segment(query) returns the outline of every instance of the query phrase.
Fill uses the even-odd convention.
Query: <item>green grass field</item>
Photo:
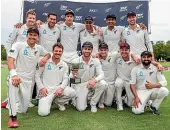
[[[79,112],[75,110],[76,109],[71,106],[67,106],[67,110],[63,112],[60,111],[54,108],[51,109],[51,113],[50,115],[46,117],[42,117],[38,116],[37,111],[37,107],[29,108],[28,113],[26,114],[18,114],[18,118],[20,126],[16,129],[21,130],[169,130],[170,128],[170,96],[168,96],[168,97],[163,103],[160,108],[160,112],[161,114],[160,116],[154,115],[148,110],[142,115],[135,115],[131,113],[131,109],[129,108],[124,108],[126,109],[122,112],[118,112],[116,111],[116,107],[114,106],[110,108],[106,108],[105,110],[100,110],[99,109],[97,113],[91,113],[90,109],[87,110],[83,112]],[[8,71],[6,67],[2,68],[1,69],[1,101],[5,99],[7,90],[6,82],[6,78],[8,73]],[[7,126],[8,122],[8,110],[6,109],[1,109],[1,122],[2,130],[8,130]],[[164,72],[168,82],[168,87],[170,91],[170,72]]]

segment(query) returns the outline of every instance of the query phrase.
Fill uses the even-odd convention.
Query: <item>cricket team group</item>
[[[84,24],[73,22],[75,14],[71,9],[65,10],[65,21],[61,22],[57,22],[57,15],[54,13],[49,13],[45,22],[36,19],[36,14],[33,10],[29,10],[26,14],[26,24],[16,24],[5,45],[8,55],[7,60],[9,71],[9,75],[7,79],[8,92],[7,93],[7,99],[1,103],[1,107],[9,109],[9,117],[8,128],[14,128],[19,126],[17,119],[17,113],[26,113],[31,103],[33,89],[35,82],[37,87],[38,113],[41,116],[45,116],[49,115],[52,104],[56,105],[56,109],[62,111],[66,110],[65,104],[71,103],[78,111],[85,111],[88,105],[91,106],[91,112],[95,113],[99,109],[103,109],[112,105],[115,101],[117,106],[117,111],[123,111],[123,105],[125,104],[132,108],[132,112],[135,114],[143,114],[148,105],[153,114],[159,115],[159,108],[164,98],[168,96],[169,90],[166,88],[167,82],[161,70],[162,66],[158,63],[154,61],[154,58],[152,45],[149,39],[148,33],[145,25],[136,23],[136,12],[128,12],[127,17],[128,27],[116,26],[116,17],[113,13],[106,16],[106,27],[100,27],[95,24],[92,16],[86,16],[84,20]],[[81,54],[77,52],[77,47],[78,43],[81,43]],[[122,91],[126,92],[122,97]]]

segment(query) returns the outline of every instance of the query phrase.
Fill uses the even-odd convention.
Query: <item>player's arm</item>
[[[37,64],[35,76],[35,81],[37,85],[38,89],[39,93],[40,91],[40,96],[42,97],[46,97],[48,93],[46,88],[43,84],[41,78],[43,74],[45,67],[39,67],[38,64]]]
[[[132,58],[138,66],[139,62],[140,64],[140,58],[131,52],[130,53],[130,54]]]
[[[131,74],[130,87],[131,91],[134,96],[133,106],[136,108],[138,108],[139,102],[141,105],[141,102],[137,94],[136,89],[136,82],[137,78],[136,75],[137,77],[136,72],[136,68],[133,68],[131,72]]]
[[[8,54],[7,60],[8,68],[10,72],[11,82],[12,80],[12,85],[16,86],[17,88],[19,84],[20,84],[21,80],[19,76],[17,74],[15,66],[15,62],[14,64],[16,58],[17,58],[18,55],[20,50],[20,45],[17,43],[13,45]]]
[[[47,61],[47,60],[51,58],[51,54],[45,50],[41,45],[40,48],[40,56],[44,56],[43,57],[40,61],[39,63],[40,67],[45,66],[45,65]]]
[[[161,71],[159,72],[163,71],[163,66],[159,63],[153,60],[150,62],[155,66],[157,67],[158,71]]]
[[[11,34],[10,32],[10,34],[7,41],[6,42],[5,46],[7,54],[11,48],[13,43],[16,41],[18,34],[18,29],[16,28],[14,28],[12,32]]]

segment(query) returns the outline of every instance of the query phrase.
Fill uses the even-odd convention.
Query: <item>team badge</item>
[[[34,55],[36,55],[38,51],[36,51],[35,50]]]
[[[54,31],[53,33],[55,36],[56,32],[56,31]]]
[[[23,32],[23,35],[27,35],[27,31],[25,29]]]
[[[94,66],[94,64],[92,64],[91,63],[90,68]]]
[[[130,35],[130,31],[127,31],[127,36],[129,36]]]
[[[104,35],[107,35],[107,30],[105,30]]]
[[[43,33],[44,34],[46,34],[46,30],[44,28]]]
[[[47,69],[50,70],[52,69],[50,64],[48,64]]]
[[[28,50],[26,48],[24,51],[24,55],[28,55]]]
[[[144,75],[142,71],[140,71],[139,76],[143,76]]]
[[[11,37],[12,33],[11,34],[10,32],[9,37]]]
[[[87,37],[87,32],[85,30],[84,37]]]
[[[61,67],[60,65],[59,70],[64,67],[62,65]]]
[[[150,77],[152,75],[154,71],[150,72],[149,73]]]
[[[64,25],[63,30],[66,30],[66,26],[65,27]]]
[[[118,64],[122,65],[122,59],[121,61],[120,59]]]
[[[78,68],[83,69],[84,69],[84,64],[82,63],[80,63],[80,67]]]
[[[114,34],[116,34],[117,30],[116,31],[115,29]]]

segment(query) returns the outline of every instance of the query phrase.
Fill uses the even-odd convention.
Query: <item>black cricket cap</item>
[[[65,16],[68,14],[72,14],[74,17],[74,11],[70,9],[69,9],[65,11]]]
[[[92,43],[87,41],[88,42],[84,42],[82,46],[83,47],[89,47],[93,49],[93,44]]]
[[[132,16],[136,16],[136,13],[131,11],[131,13],[130,11],[127,15],[127,17]]]
[[[93,23],[93,17],[91,16],[86,16],[85,19],[85,21],[92,21]]]
[[[27,30],[27,34],[31,32],[34,32],[38,34],[39,36],[39,30],[36,28],[30,28]]]
[[[116,21],[116,16],[114,14],[110,14],[106,16],[106,19],[111,18],[115,19]]]
[[[141,53],[141,57],[147,55],[145,56],[149,56],[152,57],[152,53],[148,51],[144,51]]]
[[[99,49],[103,48],[108,49],[108,45],[107,44],[103,42],[104,43],[100,43],[99,45]]]

